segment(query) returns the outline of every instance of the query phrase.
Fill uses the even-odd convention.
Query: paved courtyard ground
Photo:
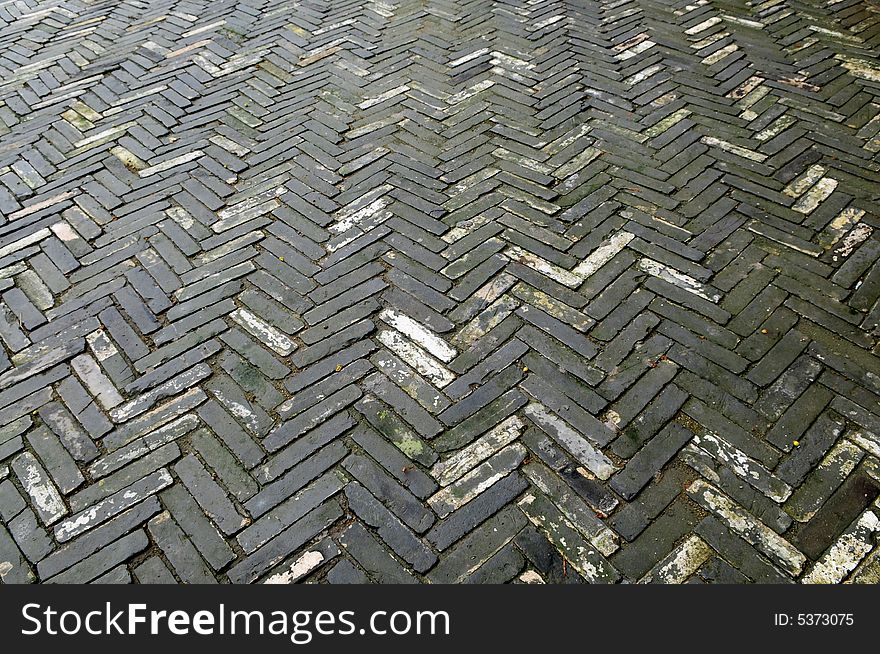
[[[164,582],[693,583],[880,582],[880,303],[880,4],[875,0],[428,0],[0,1],[0,577],[5,582]]]

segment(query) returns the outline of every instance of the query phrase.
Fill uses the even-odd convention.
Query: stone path
[[[328,0],[0,1],[0,577],[5,582],[527,582],[877,582],[880,578],[880,360],[877,356],[880,310],[880,4],[875,0]]]

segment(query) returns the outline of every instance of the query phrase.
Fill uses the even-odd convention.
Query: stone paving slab
[[[0,3],[0,574],[1,582],[288,583],[875,583],[880,581],[880,239],[880,7],[875,0],[679,0],[364,0],[255,0],[110,2],[20,0]]]

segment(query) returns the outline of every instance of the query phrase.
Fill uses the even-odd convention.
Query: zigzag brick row
[[[0,575],[4,583],[877,583],[880,579],[880,239],[880,7],[875,0],[327,0],[17,0],[0,3]]]

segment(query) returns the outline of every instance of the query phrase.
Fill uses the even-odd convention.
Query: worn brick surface
[[[110,2],[20,0],[0,4],[0,574],[2,582],[657,583],[876,582],[880,523],[880,193],[880,14],[876,0],[788,1],[520,0],[255,0]]]

